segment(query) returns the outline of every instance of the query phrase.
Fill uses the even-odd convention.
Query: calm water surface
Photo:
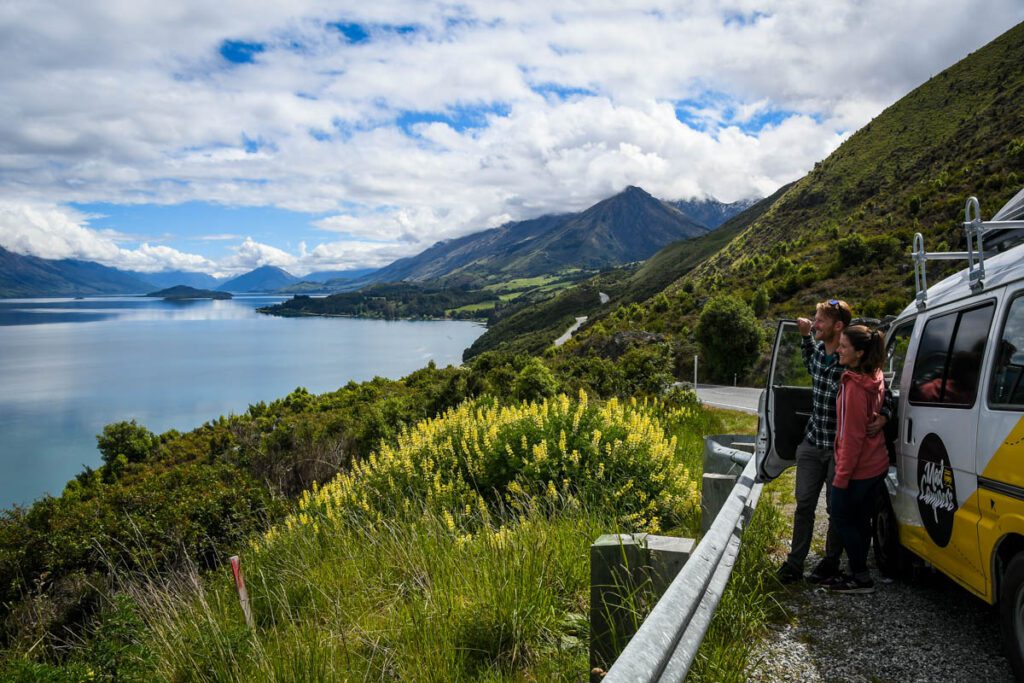
[[[95,466],[101,461],[94,440],[105,424],[133,418],[157,434],[172,428],[186,431],[222,414],[244,412],[251,403],[279,398],[301,385],[315,393],[334,390],[351,380],[361,381],[377,376],[399,378],[433,360],[440,366],[460,363],[462,351],[485,330],[479,324],[457,321],[387,321],[340,318],[278,318],[257,313],[254,308],[279,301],[283,297],[238,297],[229,301],[200,300],[175,303],[136,297],[0,300],[0,507],[28,503],[45,493],[60,494],[64,484],[86,465]]]

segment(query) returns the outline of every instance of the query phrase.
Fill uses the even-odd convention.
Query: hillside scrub
[[[148,654],[127,659],[121,674],[128,678],[248,680],[575,680],[587,669],[588,547],[599,534],[611,531],[657,531],[662,525],[681,525],[694,532],[699,494],[683,458],[692,460],[711,417],[682,395],[685,404],[635,401],[595,404],[582,395],[574,401],[562,395],[551,400],[502,406],[491,399],[469,401],[434,419],[420,422],[334,480],[303,493],[296,511],[253,542],[243,555],[257,627],[247,632],[231,582],[223,572],[204,579],[155,580],[129,590],[146,627],[131,647]],[[685,448],[665,430],[670,426],[687,441]]]
[[[563,394],[550,400],[504,406],[491,399],[467,402],[436,418],[420,422],[399,436],[396,447],[385,444],[349,471],[301,498],[298,512],[285,520],[284,527],[321,524],[339,514],[360,514],[379,522],[410,510],[416,516],[425,508],[449,519],[451,528],[472,528],[471,522],[502,510],[558,503],[615,511],[620,526],[633,531],[657,532],[664,527],[691,526],[699,503],[696,483],[677,456],[677,440],[667,437],[658,413],[666,413],[671,420],[685,420],[693,411],[688,406],[670,409],[659,401],[621,403],[613,398],[600,407],[591,404],[583,391],[575,402]]]
[[[293,498],[316,482],[326,481],[408,426],[464,401],[482,382],[469,369],[437,368],[431,364],[399,381],[378,378],[317,396],[301,388],[276,402],[252,404],[245,414],[220,417],[184,435],[172,430],[158,437],[134,422],[109,424],[97,438],[103,465],[95,469],[87,467],[56,497],[46,496],[27,508],[16,507],[0,512],[0,647],[33,648],[35,653],[50,657],[64,650],[89,623],[110,592],[112,575],[121,571],[165,572],[188,562],[211,569],[243,545],[250,536],[289,512]]]
[[[217,567],[266,525],[280,520],[294,508],[296,497],[313,485],[325,483],[386,444],[393,448],[402,432],[419,421],[436,416],[466,400],[486,394],[510,398],[512,389],[525,399],[542,399],[564,390],[576,391],[581,383],[562,373],[556,365],[528,356],[486,352],[466,368],[436,368],[431,364],[399,381],[380,379],[346,386],[318,396],[300,388],[278,401],[254,404],[243,414],[217,418],[190,432],[154,435],[142,425],[129,422],[108,425],[97,439],[104,465],[86,469],[68,483],[60,496],[43,498],[27,508],[13,508],[0,513],[0,648],[29,649],[44,661],[59,656],[95,627],[111,597],[119,572],[161,575],[191,563],[201,570]],[[603,396],[620,395],[646,382],[657,393],[663,385],[663,375],[645,377],[652,365],[628,360],[609,364],[618,378]]]

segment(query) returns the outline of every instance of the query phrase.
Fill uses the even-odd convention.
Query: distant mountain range
[[[257,268],[249,272],[220,284],[216,289],[223,291],[243,293],[252,292],[272,292],[297,282],[299,278],[278,267],[268,265]]]
[[[438,243],[416,256],[401,259],[354,284],[361,286],[376,282],[421,281],[442,281],[453,285],[476,284],[492,279],[508,279],[553,273],[568,268],[598,269],[644,260],[669,243],[703,235],[722,222],[722,216],[729,217],[743,210],[747,203],[727,205],[719,202],[667,202],[655,198],[640,188],[631,186],[622,192],[598,203],[582,212],[547,216],[516,222]],[[712,226],[696,221],[681,209],[696,206],[712,219]]]
[[[747,199],[729,203],[724,203],[712,198],[705,199],[673,200],[665,202],[676,208],[689,218],[710,229],[716,228],[760,201],[759,199]]]
[[[177,271],[154,273],[130,272],[75,259],[53,260],[21,255],[0,248],[0,296],[73,296],[103,294],[138,294],[179,285],[239,293],[256,292],[304,293],[349,290],[377,283],[437,281],[453,285],[478,284],[489,280],[539,276],[570,268],[595,270],[646,259],[671,242],[701,236],[749,206],[751,202],[721,203],[714,199],[662,201],[637,187],[631,187],[581,212],[552,215],[507,224],[436,244],[416,256],[401,259],[382,269],[318,271],[299,278],[278,267],[264,266],[224,282],[204,273]]]
[[[53,260],[17,254],[0,247],[0,297],[60,296],[79,296],[101,294],[143,293],[153,289],[153,285],[134,274],[101,265],[93,262],[71,259]]]
[[[203,273],[183,271],[167,271],[156,273],[147,273],[135,272],[131,273],[140,279],[162,289],[173,287],[181,285],[198,289],[215,289],[225,280],[216,278],[210,275]]]

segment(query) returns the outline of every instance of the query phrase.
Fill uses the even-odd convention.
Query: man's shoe
[[[853,578],[844,573],[841,572],[836,574],[815,582],[819,586],[823,588],[828,589],[838,584],[851,580]]]
[[[829,592],[847,594],[869,594],[875,592],[875,586],[873,580],[869,579],[863,580],[859,580],[853,577],[847,577],[827,587]]]
[[[815,567],[808,577],[808,581],[814,584],[821,585],[826,585],[834,582],[843,576],[840,571],[838,565],[826,559],[822,559]]]
[[[782,584],[786,585],[795,583],[803,579],[803,575],[802,572],[795,570],[789,565],[784,563],[776,572],[776,579]]]

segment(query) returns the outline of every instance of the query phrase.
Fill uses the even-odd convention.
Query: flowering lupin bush
[[[624,531],[655,531],[678,524],[700,506],[695,480],[676,456],[676,440],[667,436],[662,420],[685,420],[688,408],[671,410],[657,401],[619,403],[615,398],[599,406],[591,404],[583,391],[575,401],[563,395],[542,401],[503,407],[491,399],[470,400],[434,419],[424,420],[401,434],[395,446],[386,445],[323,486],[303,493],[298,511],[286,520],[284,528],[312,527],[355,514],[374,522],[405,511],[417,514],[425,510],[443,515],[451,531],[471,530],[500,506],[514,511],[546,505],[582,505],[607,511],[616,517]],[[278,532],[270,531],[268,541]]]

